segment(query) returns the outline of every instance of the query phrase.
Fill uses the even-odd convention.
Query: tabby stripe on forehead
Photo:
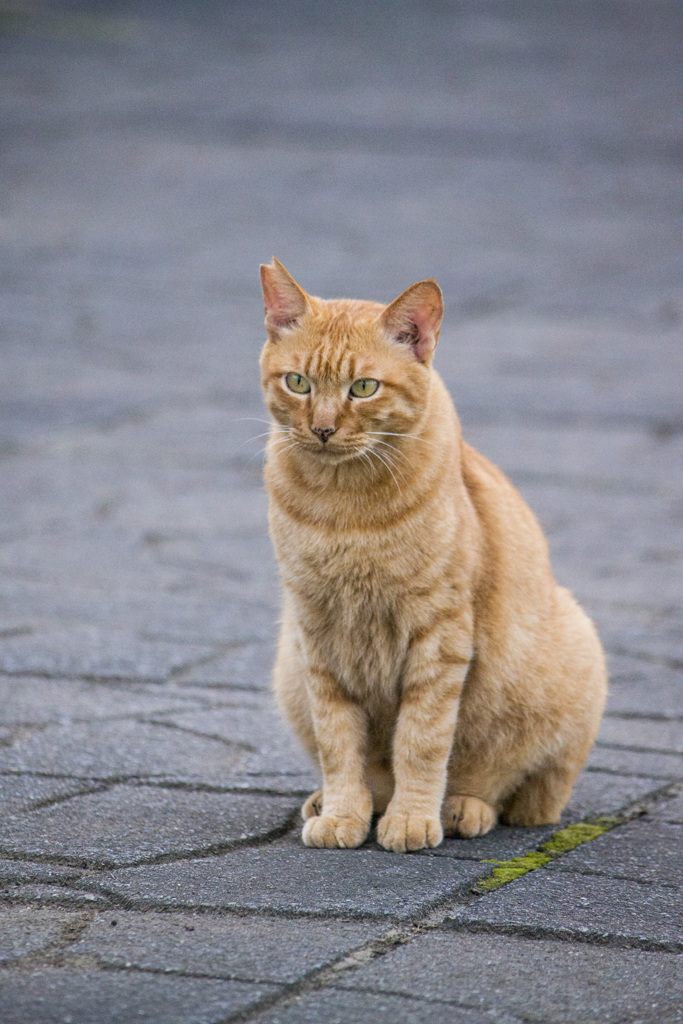
[[[339,381],[350,380],[354,378],[354,361],[350,354],[343,351],[336,351],[331,345],[321,347],[315,350],[307,362],[306,371],[312,376],[318,376],[325,379]]]

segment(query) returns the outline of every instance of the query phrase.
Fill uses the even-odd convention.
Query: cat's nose
[[[320,427],[312,426],[312,431],[319,437],[323,444],[325,444],[331,435],[336,432],[336,428],[330,427]]]

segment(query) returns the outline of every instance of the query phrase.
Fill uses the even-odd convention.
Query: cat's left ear
[[[418,361],[429,364],[436,346],[443,313],[443,297],[439,285],[431,278],[412,285],[407,289],[382,312],[380,321],[392,339],[399,343],[409,345]]]
[[[282,329],[293,326],[310,307],[307,294],[277,259],[273,258],[270,264],[261,265],[260,272],[265,308],[265,325],[271,337],[277,336]]]

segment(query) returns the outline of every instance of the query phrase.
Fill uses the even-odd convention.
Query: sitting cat
[[[322,787],[303,804],[303,843],[317,847],[357,847],[368,837],[373,811],[382,813],[376,832],[382,847],[399,852],[437,846],[445,833],[467,838],[485,834],[500,818],[511,825],[557,822],[598,730],[606,693],[606,663],[593,625],[568,592],[553,581],[545,538],[533,514],[502,472],[464,442],[452,401],[431,363],[443,314],[442,292],[432,279],[413,284],[390,305],[350,300],[325,301],[308,295],[277,260],[261,268],[268,337],[261,358],[263,390],[274,425],[265,472],[270,505],[269,522],[284,589],[284,607],[274,678],[276,697],[305,748],[322,771]]]

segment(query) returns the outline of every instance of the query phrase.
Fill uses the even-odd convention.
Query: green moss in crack
[[[551,861],[564,855],[582,844],[594,840],[620,823],[620,819],[603,817],[589,821],[581,822],[562,828],[537,850],[507,861],[488,860],[483,863],[496,864],[490,876],[479,881],[473,890],[478,893],[487,893],[493,891],[525,874],[543,867]]]

